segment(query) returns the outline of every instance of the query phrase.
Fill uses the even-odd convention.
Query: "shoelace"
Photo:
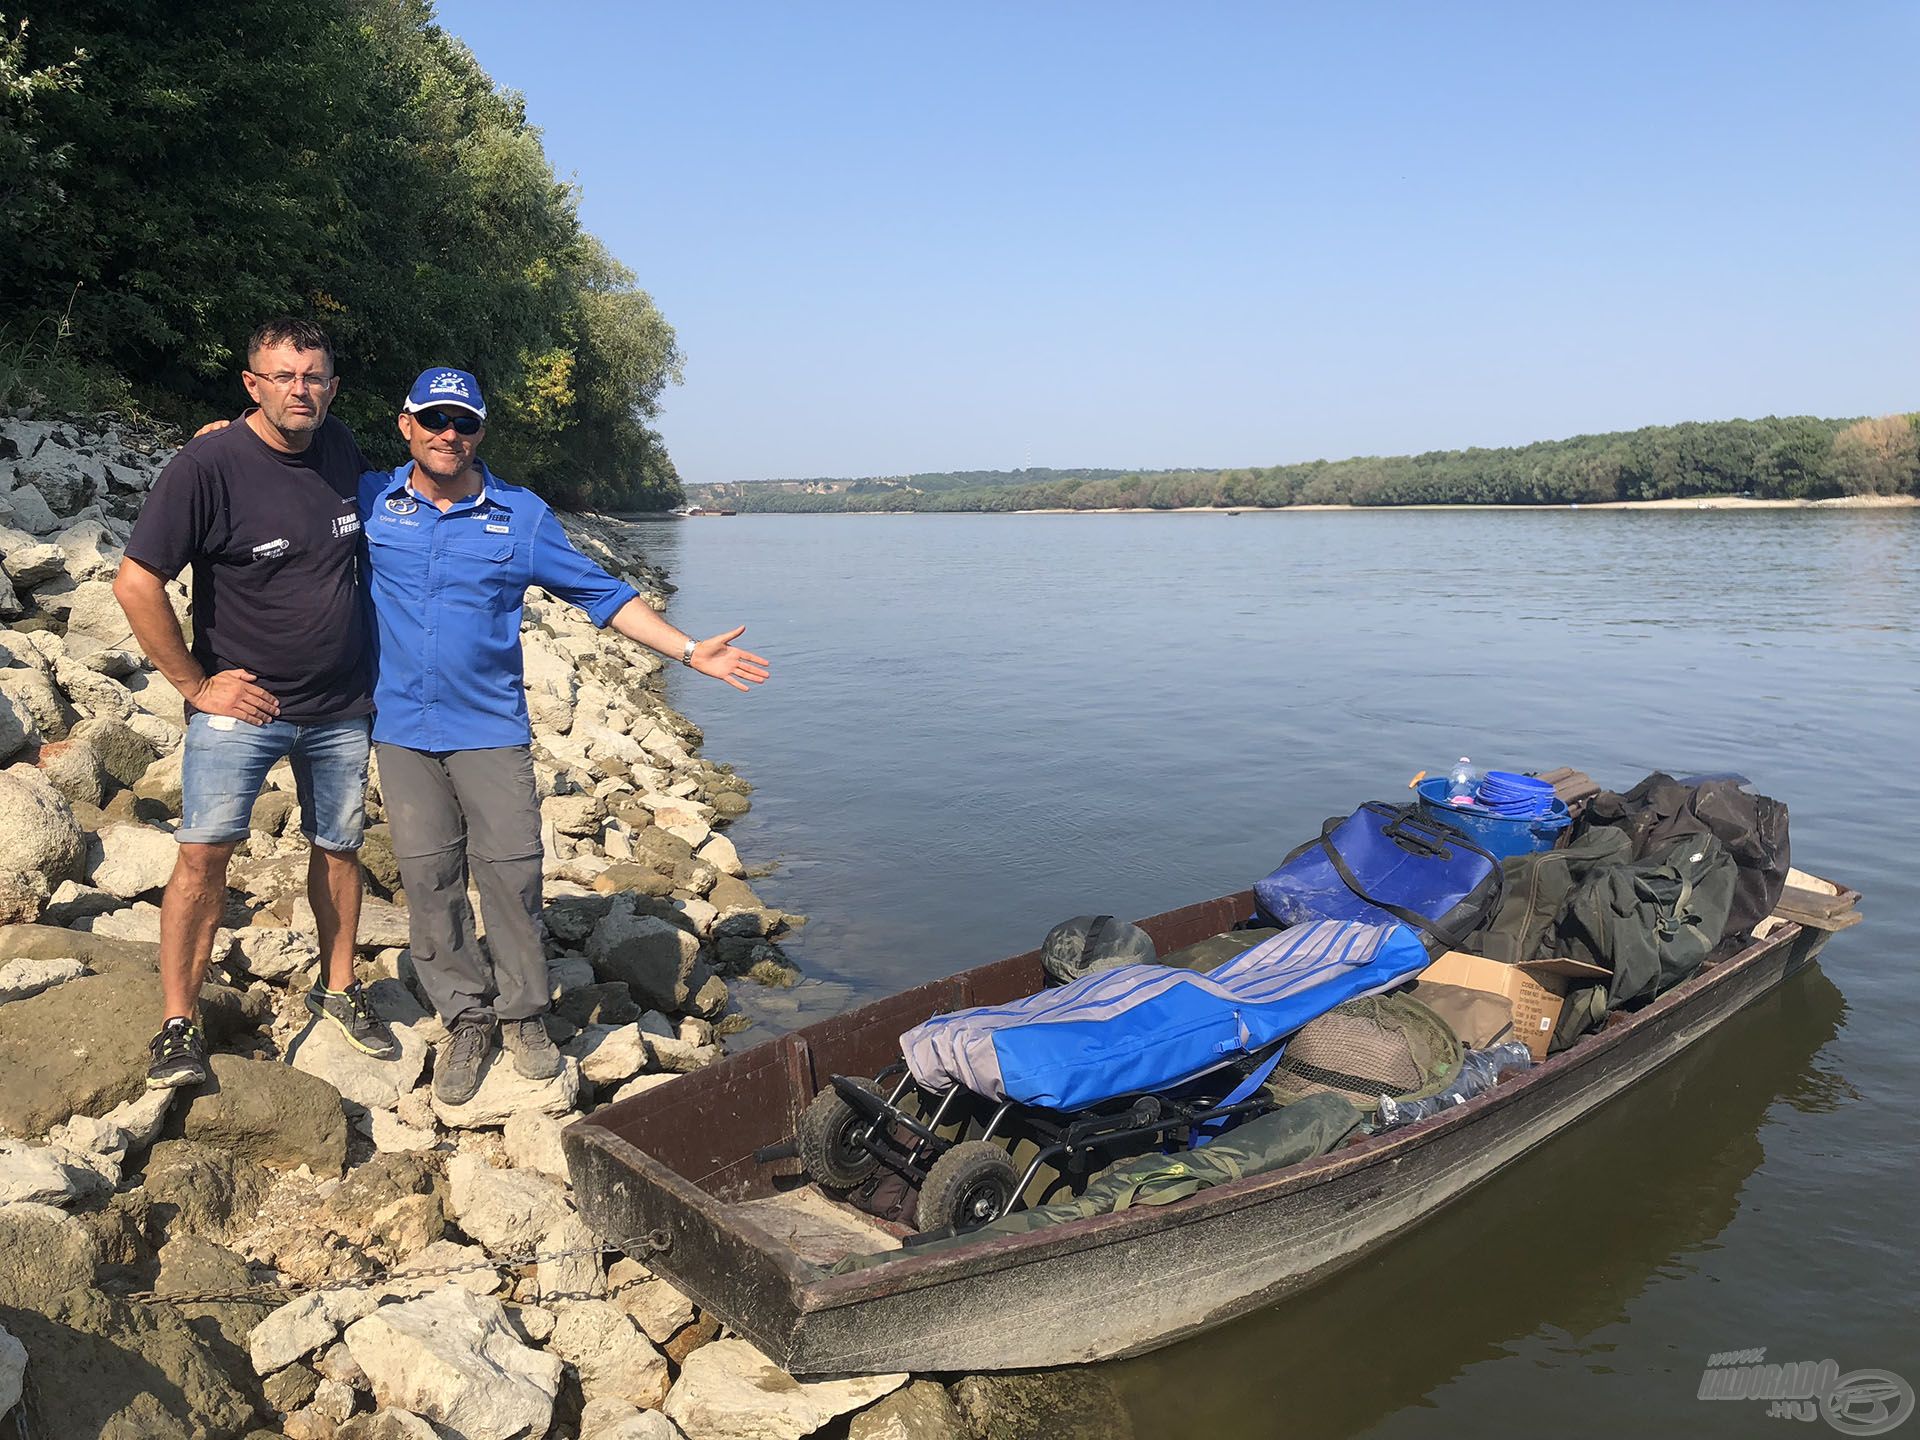
[[[485,1026],[474,1025],[456,1027],[448,1052],[448,1062],[455,1064],[463,1064],[484,1052],[487,1034]]]
[[[348,987],[342,994],[346,997],[355,1020],[362,1025],[370,1025],[376,1022],[377,1018],[372,1009],[363,986],[357,982]]]
[[[191,1024],[175,1026],[166,1026],[160,1034],[158,1054],[160,1059],[171,1059],[190,1052],[192,1045],[198,1038],[198,1027]]]

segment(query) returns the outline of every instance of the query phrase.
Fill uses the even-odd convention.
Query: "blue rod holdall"
[[[1254,886],[1257,912],[1264,923],[1287,926],[1328,919],[1377,923],[1400,922],[1418,931],[1432,953],[1461,948],[1467,938],[1498,905],[1504,889],[1500,861],[1484,846],[1415,806],[1399,806],[1377,801],[1364,804],[1350,816],[1328,819],[1319,836],[1292,851],[1277,869]]]

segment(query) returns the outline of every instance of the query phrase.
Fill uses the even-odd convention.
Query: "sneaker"
[[[503,1022],[502,1036],[506,1049],[513,1053],[515,1068],[522,1077],[539,1080],[549,1079],[559,1074],[562,1068],[562,1057],[547,1030],[542,1016],[536,1016]]]
[[[191,1020],[177,1017],[167,1021],[149,1044],[152,1058],[147,1074],[147,1087],[154,1089],[189,1087],[206,1083],[210,1077],[205,1040],[199,1026]]]
[[[363,986],[356,981],[340,992],[331,991],[318,982],[309,991],[305,1000],[306,1007],[316,1016],[332,1021],[355,1048],[375,1058],[385,1060],[398,1058],[402,1051],[389,1025],[375,1014]]]
[[[493,1024],[490,1018],[462,1018],[453,1025],[450,1038],[436,1058],[433,1084],[433,1096],[445,1104],[458,1105],[472,1099],[479,1087],[485,1063],[491,1048]]]

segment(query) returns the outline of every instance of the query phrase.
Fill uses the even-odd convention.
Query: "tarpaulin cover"
[[[958,1084],[979,1094],[1057,1110],[1078,1110],[1124,1094],[1161,1091],[1272,1044],[1345,1000],[1386,990],[1430,963],[1417,934],[1403,926],[1326,921],[1288,929],[1205,975],[1156,965],[1132,965],[1099,973],[1004,1005],[970,1008],[931,1018],[901,1036],[901,1049],[916,1082],[937,1091]]]

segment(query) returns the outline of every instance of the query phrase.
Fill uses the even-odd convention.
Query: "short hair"
[[[298,351],[319,350],[326,354],[329,368],[333,366],[334,354],[332,344],[325,331],[316,322],[283,315],[267,320],[250,335],[246,349],[247,363],[251,367],[260,352],[273,345],[290,344]]]

